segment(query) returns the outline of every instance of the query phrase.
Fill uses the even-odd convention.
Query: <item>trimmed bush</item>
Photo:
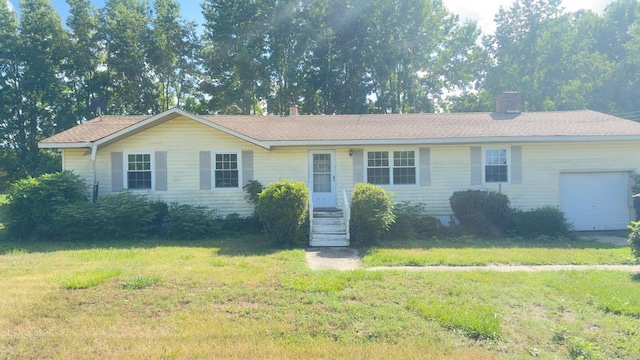
[[[187,239],[210,238],[219,234],[221,227],[220,222],[216,220],[215,211],[202,206],[197,206],[175,203],[169,205],[168,213],[166,220],[167,225],[165,231],[165,235],[172,239]]]
[[[104,231],[109,239],[136,239],[148,237],[152,234],[155,228],[154,221],[157,221],[155,212],[151,204],[145,195],[125,191],[115,194],[99,198],[96,203],[103,218]]]
[[[255,214],[247,217],[243,217],[236,213],[228,214],[224,219],[217,219],[221,222],[222,230],[225,234],[235,235],[236,234],[256,234],[260,232],[263,227],[261,222],[259,218]]]
[[[511,230],[515,235],[527,238],[535,238],[541,236],[565,236],[569,234],[570,229],[570,225],[567,221],[563,212],[556,207],[550,206],[545,206],[534,209],[525,211],[521,210],[512,210],[512,218],[510,226]]]
[[[480,236],[503,236],[507,230],[511,216],[510,202],[507,196],[503,194],[495,192],[478,190],[455,191],[450,198],[450,204],[455,217],[467,233]]]
[[[394,221],[393,207],[393,203],[386,191],[379,186],[366,183],[359,183],[354,186],[351,203],[351,217],[350,221],[351,243],[358,245],[368,245],[377,243],[388,229]]]
[[[309,191],[303,182],[284,181],[276,181],[270,185],[260,193],[256,208],[256,212],[263,224],[268,238],[278,244],[283,245],[293,245],[305,240],[303,237],[305,232],[303,228],[308,216]]]
[[[45,174],[35,178],[28,178],[17,181],[12,185],[7,198],[8,202],[4,205],[3,216],[2,220],[6,227],[9,235],[16,239],[23,239],[37,237],[48,238],[51,234],[53,216],[61,206],[81,202],[87,202],[87,192],[88,188],[84,180],[79,176],[69,171],[50,174]]]
[[[412,204],[409,202],[396,203],[393,210],[395,218],[394,223],[390,226],[389,230],[386,234],[386,239],[428,239],[440,234],[442,226],[438,219],[426,213],[425,204],[421,203]]]
[[[105,223],[109,220],[104,218],[103,213],[96,204],[89,202],[79,202],[59,207],[57,212],[53,216],[53,221],[51,230],[54,235],[50,239],[69,241],[83,241],[90,240],[97,241],[104,240],[107,236],[105,229]]]
[[[53,238],[69,241],[128,239],[135,239],[146,238],[158,233],[164,217],[163,213],[166,206],[163,202],[155,201],[150,202],[145,195],[128,192],[123,192],[99,198],[96,203],[73,203],[58,208],[56,212],[52,215],[53,219],[50,230]]]
[[[632,252],[636,259],[640,260],[640,221],[633,221],[628,227],[631,231],[629,236],[628,243],[631,248]]]
[[[264,186],[257,180],[249,180],[242,188],[245,193],[245,197],[244,197],[247,201],[255,206],[257,205],[260,193],[264,190]]]

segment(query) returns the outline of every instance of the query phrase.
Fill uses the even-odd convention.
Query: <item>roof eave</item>
[[[91,142],[38,142],[38,148],[43,149],[63,149],[70,148],[68,149],[79,148],[91,148]]]
[[[153,126],[153,124],[169,117],[174,118],[172,117],[182,116],[190,119],[225,133],[266,149],[270,149],[270,146],[266,143],[247,136],[214,123],[201,118],[195,115],[178,108],[174,108],[150,117],[142,121],[136,123],[112,134],[100,139],[96,140],[95,143],[98,147],[101,147],[119,140],[130,135],[134,134],[147,128]]]
[[[494,137],[471,137],[449,138],[431,138],[409,139],[368,139],[346,140],[303,140],[299,141],[295,140],[267,141],[270,146],[275,147],[321,146],[357,146],[380,145],[429,145],[466,144],[503,143],[537,143],[560,142],[598,142],[621,141],[640,141],[640,134],[638,135],[608,135],[586,136],[528,136]]]

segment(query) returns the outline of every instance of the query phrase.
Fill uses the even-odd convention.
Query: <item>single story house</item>
[[[519,93],[505,93],[498,98],[496,113],[472,113],[331,115],[298,115],[294,106],[289,116],[223,115],[197,115],[175,108],[153,116],[140,115],[126,116],[104,115],[41,141],[40,148],[61,149],[63,170],[71,170],[85,178],[89,184],[99,184],[99,197],[125,189],[146,194],[151,198],[215,208],[220,215],[235,213],[248,216],[254,209],[244,198],[242,187],[248,180],[255,179],[266,185],[279,179],[304,181],[309,187],[314,208],[343,208],[346,196],[357,182],[376,183],[393,193],[395,201],[424,202],[430,213],[447,223],[452,214],[448,199],[454,191],[472,189],[501,191],[509,197],[514,207],[528,209],[549,205],[560,207],[576,230],[624,229],[635,216],[631,190],[640,167],[640,123],[589,110],[554,112],[519,112]]]

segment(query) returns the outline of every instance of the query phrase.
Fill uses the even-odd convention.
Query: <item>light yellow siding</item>
[[[430,162],[431,186],[410,185],[384,186],[393,195],[396,202],[408,201],[425,203],[429,213],[443,219],[448,218],[452,213],[449,203],[449,198],[454,191],[473,189],[499,191],[509,196],[513,207],[528,209],[544,206],[559,206],[559,190],[560,176],[561,172],[627,171],[631,174],[639,172],[640,160],[633,154],[640,154],[640,142],[595,142],[589,143],[502,144],[481,145],[483,149],[490,148],[508,148],[512,145],[522,145],[522,184],[495,184],[471,185],[471,172],[470,145],[449,145],[421,146],[430,148]],[[365,160],[367,151],[416,150],[416,155],[418,147],[406,146],[394,146],[392,147],[379,147],[363,148]]]
[[[640,153],[640,142],[556,143],[535,144],[531,143],[482,145],[483,149],[492,147],[503,148],[518,145],[522,147],[522,184],[490,184],[471,186],[470,145],[397,146],[285,147],[268,150],[180,116],[98,150],[95,176],[100,183],[100,196],[111,194],[111,152],[167,152],[167,191],[144,191],[152,199],[160,199],[164,201],[206,206],[216,209],[219,215],[234,213],[248,215],[253,211],[252,206],[247,203],[242,189],[224,189],[200,190],[199,167],[199,151],[216,151],[239,152],[245,150],[253,150],[254,177],[264,185],[282,179],[309,182],[309,150],[335,150],[337,167],[336,177],[338,206],[342,208],[342,190],[349,192],[353,189],[353,159],[349,154],[349,149],[364,151],[363,178],[366,179],[366,151],[415,150],[417,174],[419,174],[419,147],[430,148],[430,186],[409,185],[385,186],[397,202],[406,201],[425,203],[428,210],[433,215],[446,219],[451,213],[449,198],[454,191],[472,189],[499,190],[508,195],[515,207],[527,209],[548,205],[559,206],[559,181],[561,172],[592,171],[619,171],[638,172],[640,163],[635,155]],[[93,184],[93,173],[91,157],[86,149],[65,149],[63,153],[63,168],[73,171],[87,179],[88,184]]]

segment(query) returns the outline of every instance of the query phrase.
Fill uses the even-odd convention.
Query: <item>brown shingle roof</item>
[[[105,137],[124,129],[145,119],[149,118],[149,116],[143,115],[124,116],[118,115],[103,115],[104,122],[100,118],[96,118],[50,137],[40,142],[43,143],[87,143],[99,140]]]
[[[379,114],[355,115],[246,116],[242,115],[202,115],[198,118],[264,143],[369,141],[428,140],[464,139],[493,138],[579,137],[614,136],[640,136],[640,123],[593,111],[583,110],[560,112],[536,112],[517,114],[479,113],[429,114]],[[59,144],[97,141],[148,118],[148,116],[103,116],[104,120],[95,119],[42,141],[43,144]]]

